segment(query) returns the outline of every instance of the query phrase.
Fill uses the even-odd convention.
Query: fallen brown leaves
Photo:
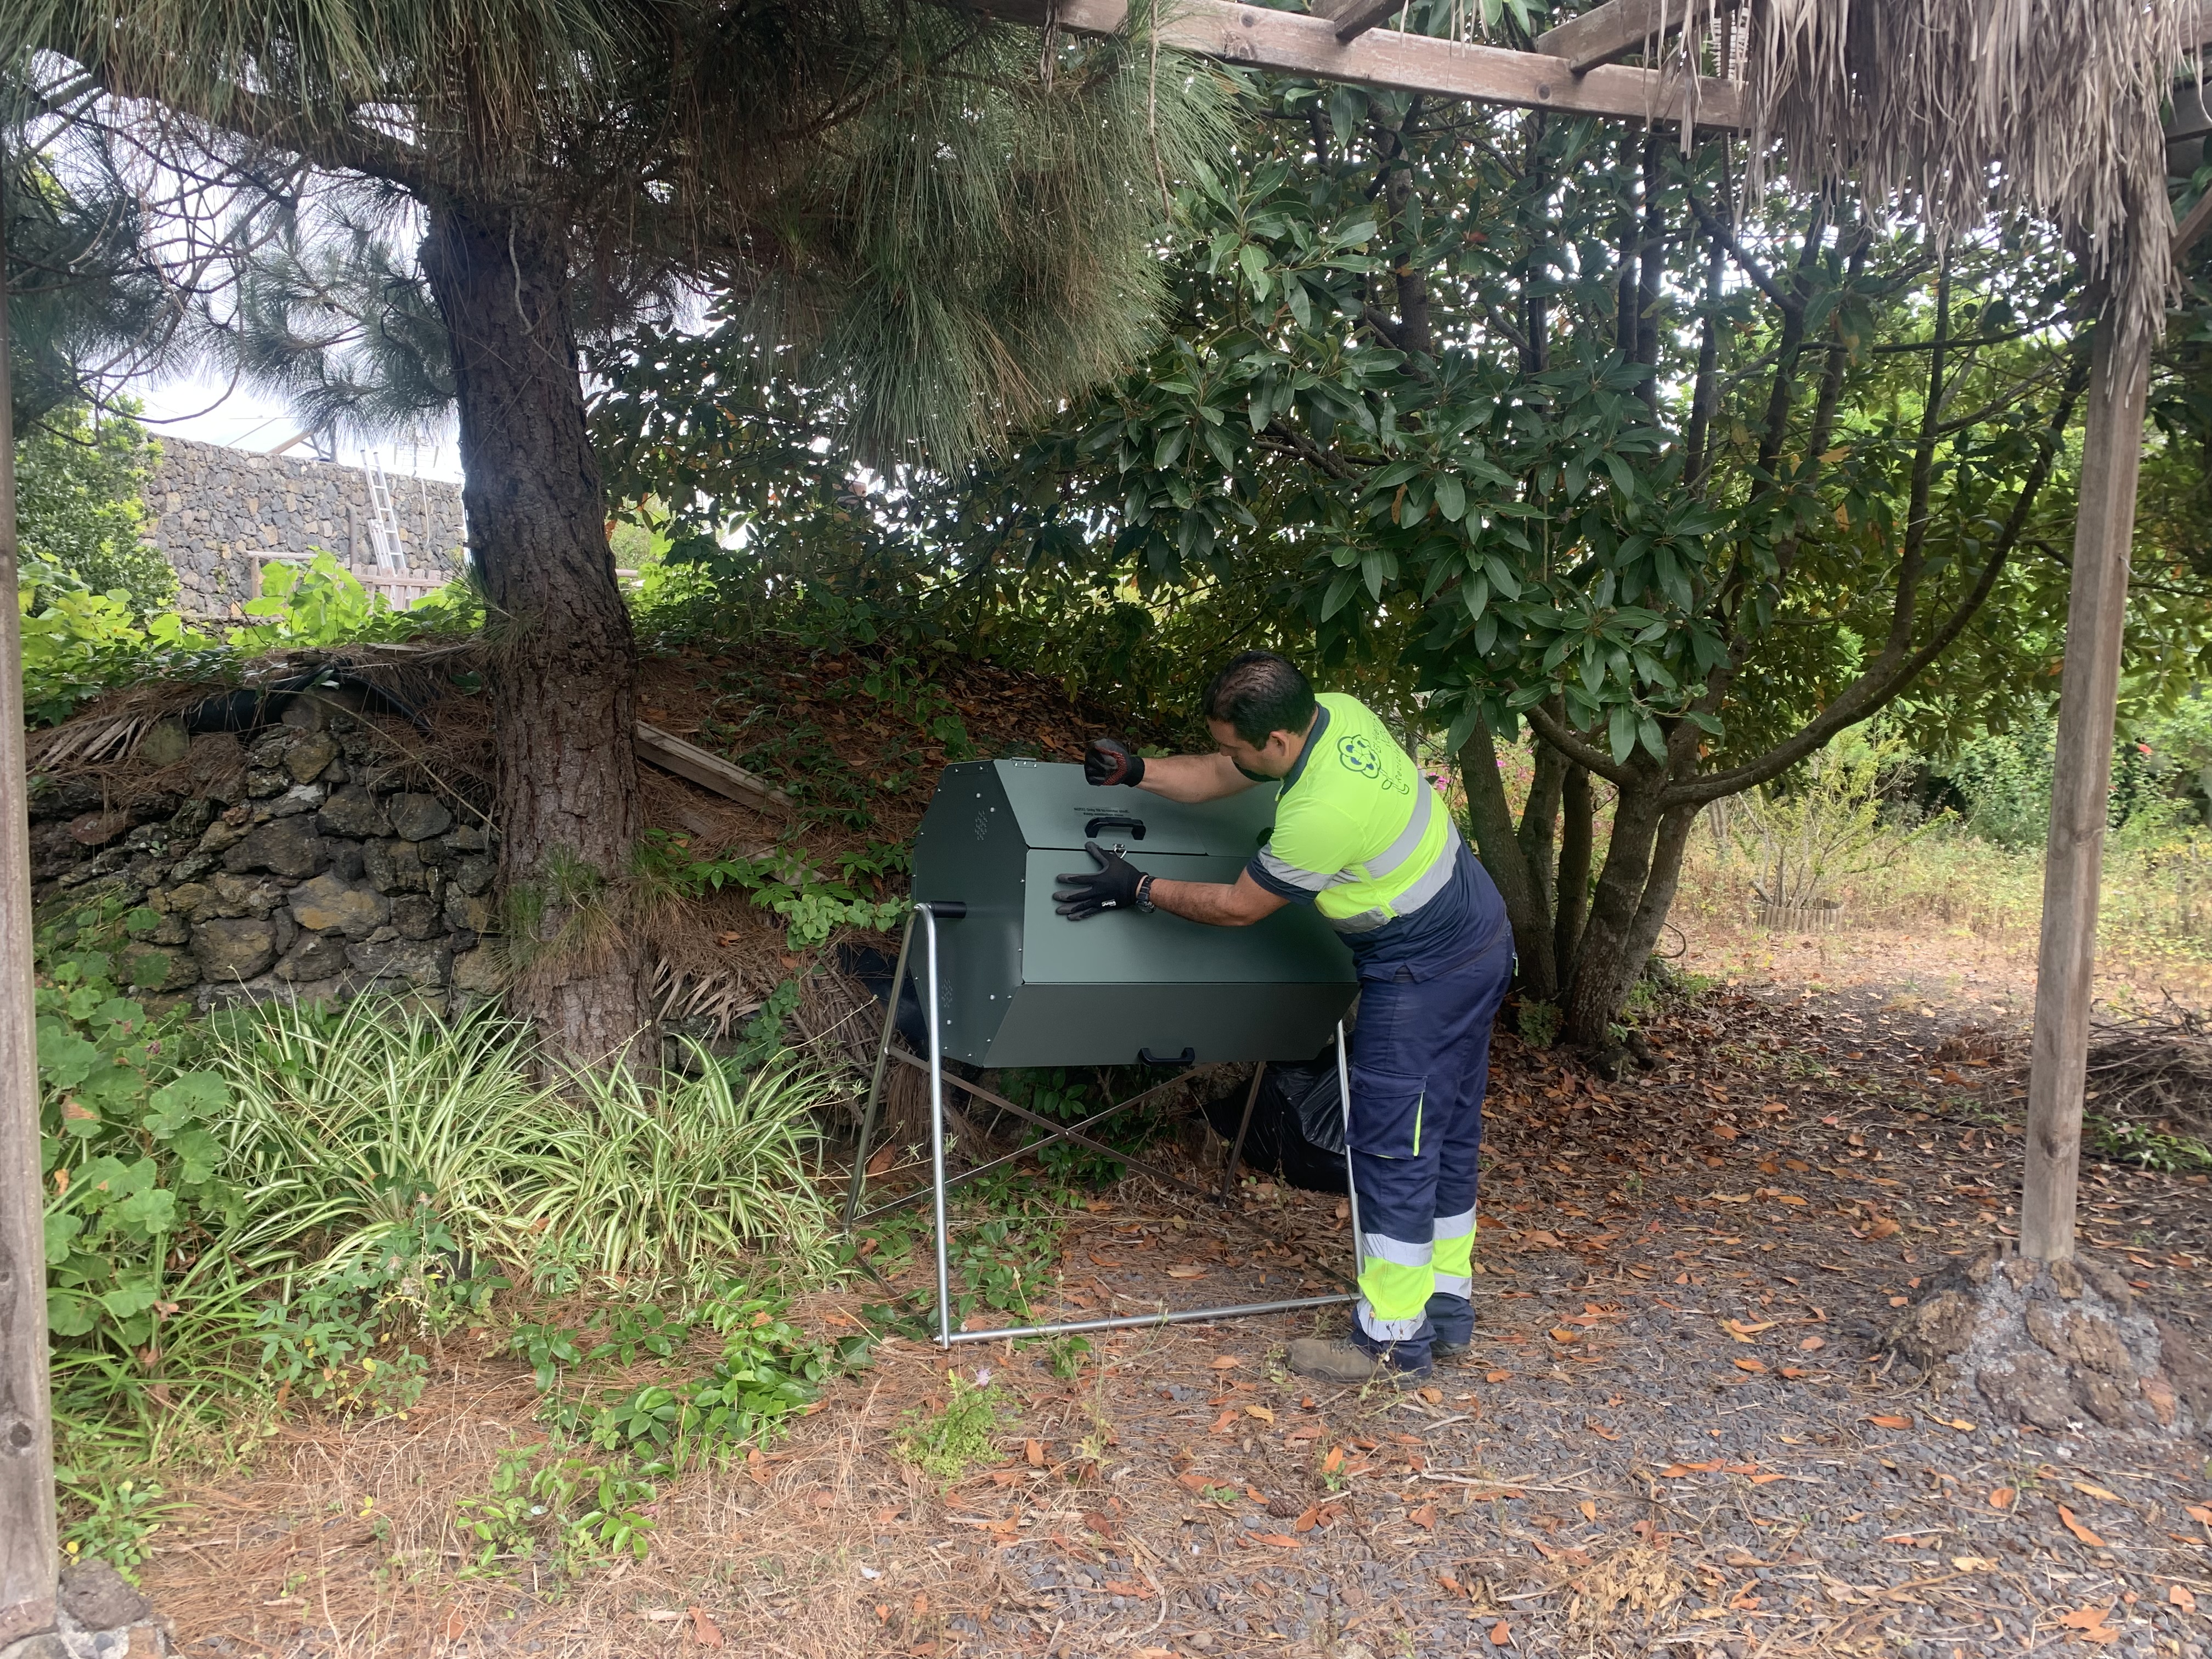
[[[2062,1525],[2081,1542],[2092,1547],[2100,1548],[2106,1547],[2106,1540],[2080,1522],[2071,1510],[2063,1504],[2055,1505]]]

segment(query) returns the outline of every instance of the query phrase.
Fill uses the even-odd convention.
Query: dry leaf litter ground
[[[1418,1393],[1316,1389],[1281,1369],[1287,1339],[1342,1315],[1130,1333],[1103,1339],[1077,1378],[1056,1379],[1040,1349],[888,1342],[771,1454],[664,1488],[650,1559],[554,1595],[525,1580],[456,1584],[455,1501],[484,1489],[499,1449],[534,1437],[532,1382],[518,1364],[453,1347],[407,1422],[289,1424],[251,1468],[198,1492],[145,1575],[190,1654],[666,1654],[723,1646],[760,1655],[2203,1655],[2212,1639],[2196,1601],[2212,1596],[2212,1491],[2200,1449],[2091,1431],[2057,1437],[1942,1414],[1873,1340],[1929,1273],[2012,1227],[2019,1166],[2017,1032],[1987,1029],[1987,1014],[1860,987],[1802,994],[1785,983],[1717,992],[1658,1024],[1656,1069],[1607,1085],[1502,1037],[1488,1121],[1476,1352]],[[1069,1316],[1319,1291],[1349,1254],[1340,1199],[1255,1184],[1224,1214],[1131,1181],[1068,1225],[1048,1305]],[[2093,1165],[2083,1184],[2086,1243],[2165,1316],[2202,1330],[2212,1239],[2203,1181]],[[902,1417],[945,1394],[946,1366],[989,1369],[1018,1403],[997,1437],[1000,1460],[945,1487],[902,1464],[891,1440]],[[879,1288],[865,1285],[800,1310],[824,1335],[848,1330]],[[902,1291],[927,1282],[926,1255],[892,1275]]]
[[[770,1453],[662,1487],[650,1557],[563,1589],[522,1577],[466,1583],[456,1504],[486,1492],[501,1450],[542,1438],[530,1375],[483,1341],[449,1343],[422,1402],[403,1419],[288,1419],[247,1467],[187,1494],[144,1576],[189,1655],[659,1655],[716,1648],[789,1656],[1646,1654],[1966,1656],[2081,1650],[2202,1656],[2212,1641],[2195,1602],[2212,1592],[2212,1491],[2199,1450],[2094,1431],[2054,1437],[1932,1411],[1909,1371],[1876,1352],[1875,1335],[1941,1265],[2006,1233],[2017,1199],[2022,1018],[2033,993],[2033,940],[1888,931],[1776,938],[1705,918],[1686,956],[1726,988],[1658,1024],[1656,1069],[1606,1084],[1501,1037],[1488,1125],[1476,1352],[1418,1394],[1312,1389],[1280,1368],[1286,1340],[1342,1313],[1102,1338],[1076,1378],[1056,1378],[1040,1349],[888,1343]],[[815,787],[835,759],[868,828],[812,827],[815,856],[909,832],[945,754],[858,685],[868,660],[787,653],[653,660],[641,712],[789,786]],[[1225,1214],[1133,1180],[1066,1227],[1043,1311],[1073,1316],[1321,1291],[1350,1257],[1339,1199],[1253,1183]],[[2093,1165],[2083,1187],[2086,1242],[2161,1315],[2202,1331],[2211,1243],[2203,1181]],[[733,894],[685,916],[669,963],[672,1004],[725,1024],[797,965],[762,915]],[[946,1366],[988,1367],[1015,1401],[993,1464],[947,1487],[908,1468],[892,1449],[900,1423],[945,1395]],[[962,665],[950,696],[983,751],[1061,755],[1099,720],[1048,683]],[[774,825],[652,773],[654,818],[704,850],[764,844]],[[464,698],[438,706],[437,773],[469,795],[483,737]],[[2100,994],[2142,1006],[2168,984],[2201,998],[2205,980],[2158,962],[2107,975]],[[861,1282],[798,1310],[823,1336],[849,1333],[881,1289]],[[1223,1148],[1194,1132],[1182,1152],[1216,1168]],[[927,1283],[926,1257],[894,1275],[902,1291]]]

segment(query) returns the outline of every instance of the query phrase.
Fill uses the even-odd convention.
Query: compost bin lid
[[[1035,848],[1080,849],[1089,839],[1145,853],[1249,856],[1265,839],[1273,822],[1277,788],[1261,785],[1234,797],[1197,805],[1177,803],[1139,788],[1090,786],[1080,765],[1015,760],[992,762],[1026,845]]]

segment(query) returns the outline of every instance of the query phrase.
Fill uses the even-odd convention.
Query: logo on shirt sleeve
[[[1339,740],[1338,747],[1341,763],[1349,770],[1369,778],[1377,777],[1382,770],[1382,762],[1373,745],[1363,736],[1354,733],[1346,735]]]

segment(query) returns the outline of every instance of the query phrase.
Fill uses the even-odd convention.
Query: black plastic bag
[[[1243,1146],[1241,1164],[1252,1171],[1274,1176],[1299,1189],[1340,1194],[1347,1190],[1341,1096],[1334,1045],[1319,1058],[1304,1065],[1270,1065],[1262,1081]],[[1234,1140],[1248,1091],[1241,1088],[1206,1104],[1208,1122],[1224,1139]]]

